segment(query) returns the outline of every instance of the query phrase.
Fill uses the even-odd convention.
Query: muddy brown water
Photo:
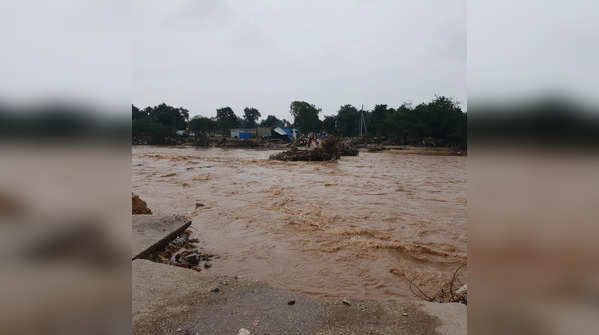
[[[268,160],[268,156],[279,151],[180,147],[134,146],[132,150],[133,191],[146,201],[154,214],[183,214],[192,218],[194,231],[204,249],[221,256],[210,270],[218,274],[235,275],[266,281],[276,286],[320,297],[341,297],[382,300],[415,297],[409,288],[407,277],[428,293],[435,293],[442,283],[450,278],[456,268],[467,262],[466,195],[466,158],[457,156],[413,155],[392,151],[374,153],[362,152],[356,157],[345,157],[335,162],[281,162]],[[205,205],[196,208],[196,202]]]

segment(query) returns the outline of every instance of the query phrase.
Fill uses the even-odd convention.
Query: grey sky
[[[599,67],[596,62],[599,57],[599,21],[596,16],[599,11],[599,2],[592,0],[562,1],[558,0],[514,0],[494,1],[468,1],[467,29],[468,33],[468,91],[469,99],[478,99],[482,98],[504,102],[519,98],[525,98],[549,92],[569,95],[593,104],[599,105],[599,97],[595,78],[599,77]]]
[[[239,115],[245,105],[254,105],[265,115],[271,113],[288,119],[289,102],[302,98],[321,107],[325,114],[333,114],[341,104],[349,103],[370,108],[377,102],[395,106],[404,101],[420,102],[428,100],[436,93],[455,97],[466,103],[465,77],[467,72],[470,97],[493,97],[506,102],[515,95],[526,96],[549,89],[561,91],[599,103],[596,86],[599,22],[596,18],[599,2],[592,0],[563,1],[553,0],[468,1],[468,16],[464,0],[341,0],[337,1],[277,0],[266,1],[230,0],[134,0],[130,2],[119,0],[92,1],[74,0],[22,0],[0,2],[0,27],[2,59],[0,67],[0,99],[23,101],[52,97],[71,98],[115,107],[128,115],[130,102],[142,106],[163,103],[187,107],[195,114],[214,115],[216,107],[231,105]],[[466,21],[468,35],[468,67],[466,72]]]
[[[432,99],[435,94],[451,96],[466,103],[466,22],[464,1],[412,0],[369,1],[365,0],[316,1],[174,0],[133,0],[132,5],[134,17],[132,91],[134,104],[143,107],[163,102],[188,108],[192,115],[214,116],[216,107],[231,106],[239,116],[244,106],[253,106],[259,109],[264,117],[269,114],[290,120],[289,105],[293,100],[305,100],[322,108],[325,115],[335,114],[341,104],[363,105],[369,109],[379,102],[395,106],[405,102],[418,103]]]
[[[125,109],[129,112],[131,96],[131,14],[130,5],[125,1],[110,0],[100,1],[58,0],[48,1],[21,0],[0,2],[0,35],[1,39],[0,86],[0,100],[19,102],[43,101],[47,99],[76,100],[120,112]]]

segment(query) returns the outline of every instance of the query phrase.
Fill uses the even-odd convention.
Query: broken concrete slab
[[[191,224],[191,220],[179,215],[165,216],[146,215],[142,216],[132,216],[133,247],[132,252],[132,259],[144,258],[156,250],[166,245],[187,229]]]
[[[322,324],[321,315],[325,314],[322,305],[308,298],[283,290],[274,289],[264,283],[221,276],[207,275],[186,269],[139,259],[132,262],[132,314],[133,334],[173,334],[177,328],[181,328],[186,332],[192,334],[236,334],[242,327],[250,330],[252,334],[269,332],[273,334],[284,334],[284,330],[297,329],[297,332],[287,332],[287,334],[314,334]],[[259,323],[260,333],[253,330],[255,319]],[[290,300],[297,300],[293,307],[286,303]],[[229,285],[221,285],[226,281]]]
[[[451,315],[444,314],[443,307],[448,304],[439,304],[439,310],[425,311],[420,303],[399,301],[353,301],[349,307],[338,300],[327,301],[273,287],[263,282],[207,274],[139,259],[132,263],[132,283],[133,287],[132,312],[133,334],[174,334],[178,328],[181,333],[196,334],[236,334],[242,327],[255,334],[444,334],[445,330],[452,331],[446,334],[466,334],[465,322],[466,316],[465,308],[452,310]],[[448,329],[443,328],[448,321],[453,322]],[[454,318],[461,319],[463,323],[455,322]]]

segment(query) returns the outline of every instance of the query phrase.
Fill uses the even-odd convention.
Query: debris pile
[[[144,214],[152,214],[151,210],[148,207],[145,201],[142,200],[138,195],[132,194],[132,213],[133,215]]]
[[[358,150],[352,145],[350,141],[341,141],[336,137],[330,136],[322,140],[320,146],[313,149],[306,149],[308,150],[298,149],[294,144],[290,150],[269,156],[271,160],[294,161],[324,161],[335,160],[342,156],[355,156],[358,154]]]
[[[147,257],[152,261],[192,269],[200,272],[202,268],[207,269],[212,266],[211,262],[216,256],[212,254],[206,253],[198,249],[196,245],[199,241],[194,238],[190,238],[191,234],[191,230],[186,230],[176,238],[163,248],[156,251]]]
[[[341,156],[357,156],[359,153],[358,149],[348,140],[344,140],[346,141],[339,141],[338,148],[339,152]]]
[[[300,135],[292,142],[292,146],[308,146],[309,140],[310,142],[310,137],[307,135]]]
[[[336,160],[339,156],[335,153],[330,153],[321,148],[316,148],[312,150],[303,150],[292,147],[291,150],[286,151],[276,154],[272,155],[268,158],[272,160],[291,161],[323,161]]]

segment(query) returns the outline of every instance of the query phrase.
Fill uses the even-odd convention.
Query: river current
[[[184,214],[193,220],[192,228],[203,249],[221,256],[209,271],[221,274],[242,276],[265,281],[275,286],[321,297],[347,297],[357,299],[378,299],[416,298],[410,289],[408,279],[425,291],[434,293],[459,266],[467,263],[466,194],[466,157],[407,154],[400,151],[362,152],[357,157],[345,157],[333,162],[284,162],[268,160],[268,156],[279,151],[182,147],[134,146],[132,150],[133,190],[147,202],[154,214]]]

